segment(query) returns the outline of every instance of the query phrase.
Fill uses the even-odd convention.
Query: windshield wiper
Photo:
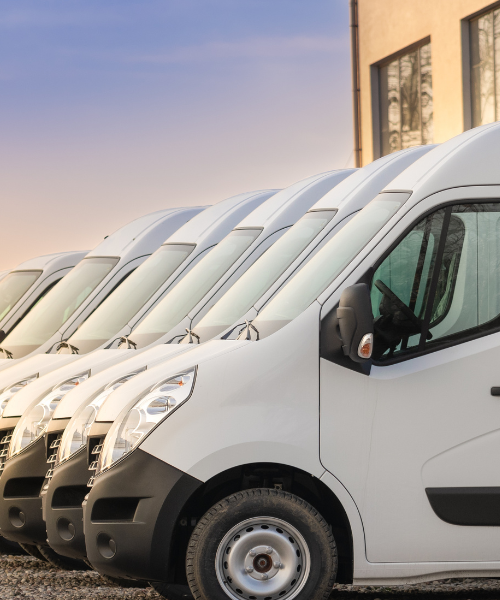
[[[132,349],[136,350],[137,348],[137,343],[133,342],[129,337],[130,336],[123,336],[119,338],[118,349],[122,344],[126,344],[126,349]]]
[[[244,325],[244,323],[238,323],[233,327],[225,334],[219,339],[223,340],[227,340],[228,338],[234,331],[236,329],[239,327]]]
[[[78,355],[79,353],[79,349],[75,346],[71,345],[67,340],[62,340],[57,347],[56,352],[57,353],[62,349],[66,348],[70,350],[71,354]]]
[[[238,337],[238,339],[243,339],[248,340],[246,341],[251,341],[251,331],[249,330],[253,329],[256,332],[257,336],[256,341],[259,341],[260,337],[259,331],[257,329],[252,323],[251,321],[246,320],[245,323],[245,329],[243,329],[240,333]],[[240,336],[245,335],[245,337],[243,338]]]
[[[193,338],[197,338],[197,344],[200,344],[200,336],[194,332],[195,331],[187,328],[186,327],[187,336],[184,337],[182,341],[185,343],[194,343]],[[186,342],[184,342],[184,339],[188,336],[189,336]]]
[[[7,359],[13,359],[13,354],[9,351],[4,348],[1,348],[0,346],[0,352],[3,352],[6,356]]]

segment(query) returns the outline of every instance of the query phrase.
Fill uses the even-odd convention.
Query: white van
[[[43,535],[39,542],[45,542],[46,536],[40,508],[32,510],[32,505],[40,500],[32,497],[32,486],[37,480],[39,462],[43,465],[42,482],[46,471],[46,456],[43,433],[54,409],[66,393],[93,375],[127,358],[127,350],[100,350],[81,357],[75,354],[63,354],[36,356],[25,360],[0,375],[0,379],[26,377],[31,370],[45,368],[45,374],[32,375],[30,384],[19,389],[20,385],[10,383],[3,395],[7,405],[0,420],[0,430],[4,430],[0,440],[5,450],[0,457],[0,472],[7,458],[13,459],[8,462],[10,473],[15,472],[16,495],[22,503],[24,493],[27,506],[19,509],[19,514],[26,515],[26,527],[21,530],[9,520],[14,530],[16,541],[30,543],[37,539],[38,526],[43,527]],[[268,241],[264,235],[259,247],[251,246],[262,230],[239,230],[230,235],[229,243],[223,242],[209,253],[206,243],[231,229],[234,221],[254,210],[275,194],[274,190],[240,195],[222,202],[222,206],[208,212],[207,218],[184,227],[184,234],[189,233],[199,242],[200,251],[204,250],[201,260],[191,269],[193,260],[184,265],[191,280],[202,265],[206,265],[209,277],[213,275],[214,259],[217,267],[222,261],[226,270],[243,255],[248,261],[246,254],[257,255],[265,249]],[[9,490],[11,476],[7,471],[3,480]],[[26,419],[22,419],[12,435],[6,428],[13,429],[24,412]],[[184,273],[177,273],[178,286],[184,282]],[[203,272],[196,277],[197,284],[205,277]],[[56,368],[61,361],[65,366]],[[9,533],[6,529],[4,537],[8,537]],[[220,245],[224,250],[221,256]],[[48,371],[47,364],[53,367]]]
[[[5,273],[5,276],[1,278],[0,289],[0,344],[8,334],[27,314],[30,310],[59,281],[75,267],[86,255],[86,251],[79,252],[67,252],[50,254],[28,260],[20,264],[14,269]]]
[[[97,247],[90,251],[72,272],[55,286],[4,339],[0,349],[3,354],[2,367],[7,368],[15,364],[10,361],[48,352],[55,348],[66,344],[66,340],[77,328],[119,284],[152,253],[156,250],[167,237],[204,208],[202,207],[161,210],[136,219],[105,238]]]
[[[80,502],[76,500],[76,492],[83,498],[90,484],[87,459],[91,461],[90,470],[95,469],[97,454],[94,454],[111,423],[99,422],[91,428],[99,407],[112,392],[145,367],[150,368],[157,364],[160,349],[164,360],[193,346],[184,346],[189,339],[200,344],[210,335],[217,335],[225,339],[242,329],[237,325],[242,317],[253,318],[257,307],[263,306],[260,297],[269,297],[300,265],[304,263],[363,206],[398,173],[431,149],[427,147],[413,149],[391,155],[353,174],[337,185],[310,208],[309,212],[300,220],[256,262],[241,277],[217,302],[182,341],[181,345],[159,346],[99,374],[66,396],[58,407],[48,428],[48,439],[61,433],[61,420],[74,415],[66,428],[58,451],[49,452],[49,461],[56,461],[56,469],[48,472],[55,477],[43,486],[42,497],[49,544],[64,556],[84,558],[85,554]],[[87,456],[81,451],[88,435],[92,437],[92,448]],[[74,492],[72,504],[60,498],[70,490]],[[313,192],[311,182],[301,193]],[[119,415],[120,409],[114,401],[112,408]],[[227,323],[237,323],[226,332]],[[70,536],[66,530],[67,526],[74,532]]]
[[[196,265],[157,305],[150,314],[162,309],[162,316],[174,324],[196,305],[200,311],[233,282],[320,197],[351,172],[347,171],[323,174],[294,185],[264,201],[253,203],[254,210],[240,221],[230,234]],[[24,427],[32,425],[34,413],[47,404],[47,396],[34,394],[35,384],[39,389],[43,385],[47,395],[55,383],[76,377],[80,371],[94,375],[114,363],[136,353],[130,350],[101,350],[79,359],[70,365],[44,376],[27,390],[15,396],[10,402],[5,417],[12,413],[22,413],[21,403],[26,404],[28,396],[32,401],[26,410],[13,434],[4,471],[0,480],[0,490],[3,484],[8,489],[13,479],[18,487],[21,481],[31,481],[40,476],[42,484],[47,470],[47,454],[43,439],[29,448],[23,438]],[[41,501],[28,495],[21,497],[18,489],[14,508],[10,498],[6,504],[0,504],[0,512],[6,518],[4,522],[0,513],[0,526],[4,535],[10,539],[22,542],[46,544],[46,533],[40,509]],[[48,431],[47,444],[53,447],[49,454],[56,452],[53,442],[59,441],[68,419],[57,415],[53,420],[55,430]],[[18,527],[11,519],[14,509],[31,516],[23,527]],[[164,359],[166,347],[155,354],[157,363]],[[172,348],[178,352],[189,348],[177,345]],[[150,365],[144,357],[145,365]],[[127,369],[124,374],[130,377]]]
[[[500,150],[500,124],[494,124],[471,130],[429,152],[397,178],[317,253],[272,299],[253,322],[250,340],[208,342],[151,370],[124,384],[136,390],[135,404],[128,406],[111,426],[100,455],[99,471],[83,509],[88,560],[103,574],[166,582],[181,581],[183,571],[195,598],[326,598],[334,582],[399,584],[453,576],[498,576],[500,569],[500,523],[496,506],[500,488],[498,470],[491,458],[498,451],[497,412],[499,348],[500,175],[495,158]]]

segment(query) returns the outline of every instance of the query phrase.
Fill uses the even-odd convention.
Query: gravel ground
[[[61,571],[31,557],[4,555],[0,557],[0,599],[27,598],[41,600],[52,598],[78,600],[82,599],[111,600],[119,599],[132,600],[160,600],[161,596],[151,589],[124,589],[111,586],[96,573],[91,571]],[[385,598],[392,600],[410,598],[443,600],[487,598],[500,600],[500,579],[449,579],[416,585],[387,587],[369,586],[360,588],[346,585],[337,586],[332,595],[331,600],[340,599],[381,600]]]

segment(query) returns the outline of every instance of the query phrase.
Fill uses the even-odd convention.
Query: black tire
[[[188,583],[195,600],[228,600],[228,593],[236,598],[242,596],[237,592],[226,592],[219,581],[215,564],[222,560],[221,578],[235,585],[233,580],[224,570],[228,566],[220,557],[230,554],[230,547],[225,551],[218,551],[226,542],[232,546],[243,542],[247,532],[254,531],[253,526],[242,530],[242,534],[232,538],[227,535],[246,521],[275,523],[279,521],[286,526],[281,529],[274,525],[256,525],[255,532],[276,540],[282,533],[285,547],[292,546],[292,558],[284,562],[292,566],[291,571],[283,571],[283,577],[291,577],[290,573],[298,572],[297,580],[287,581],[285,594],[281,593],[281,597],[297,600],[326,600],[332,592],[338,565],[336,544],[330,526],[315,508],[300,498],[290,493],[272,489],[252,489],[235,493],[214,505],[200,520],[190,538],[186,558],[186,568]],[[281,556],[271,547],[268,555],[259,555],[254,559],[253,575],[240,575],[242,581],[249,576],[253,578],[252,585],[260,578],[269,580],[282,570],[290,567],[273,561],[272,556]],[[262,556],[267,556],[269,573],[271,577],[260,575],[262,564],[254,562]],[[243,564],[235,563],[235,569],[230,574],[244,573]],[[303,568],[298,564],[296,569],[292,560],[303,561]],[[292,544],[298,544],[296,554],[300,558],[296,560]],[[297,532],[295,539],[289,534],[290,530]],[[302,555],[298,550],[302,541]],[[235,551],[234,556],[244,555]],[[266,586],[259,581],[256,585]],[[250,552],[246,556],[256,556]],[[261,530],[270,530],[263,534]]]
[[[37,546],[33,544],[31,544],[19,543],[20,547],[28,554],[33,557],[43,562],[47,562],[46,561],[45,557],[41,554]]]
[[[185,585],[171,584],[160,582],[151,582],[151,586],[161,595],[168,600],[193,600],[193,596],[190,590],[189,586]]]
[[[89,569],[86,563],[82,560],[67,557],[60,555],[48,546],[42,546],[38,546],[38,551],[46,561],[56,568],[69,571],[74,570],[84,571]]]

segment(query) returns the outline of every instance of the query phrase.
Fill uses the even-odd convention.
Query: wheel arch
[[[354,557],[352,528],[346,511],[341,501],[328,485],[317,477],[301,469],[290,465],[277,463],[249,463],[232,467],[215,475],[203,483],[188,499],[184,505],[175,528],[173,543],[177,551],[172,554],[176,564],[172,565],[176,582],[182,582],[184,573],[184,560],[190,535],[199,519],[218,501],[238,491],[255,488],[275,488],[290,492],[304,499],[317,509],[330,525],[337,544],[339,559],[339,568],[337,578],[338,583],[352,583]]]

